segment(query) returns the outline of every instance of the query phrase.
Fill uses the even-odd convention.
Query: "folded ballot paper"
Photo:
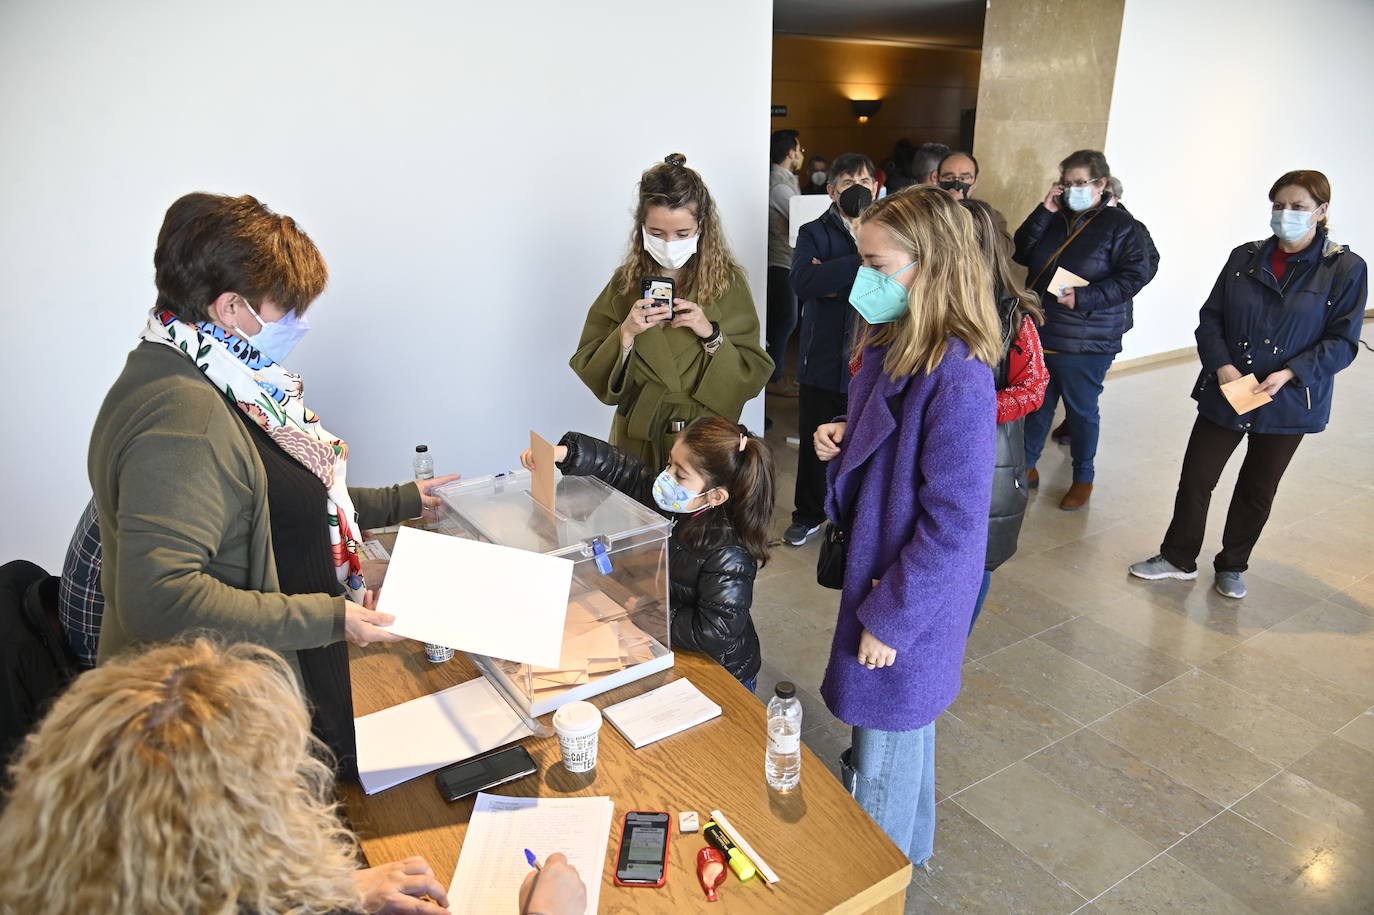
[[[412,639],[469,652],[557,669],[561,667],[566,616],[574,562],[569,559],[406,527],[399,530],[377,609],[396,618],[388,630]]]
[[[678,733],[721,715],[721,708],[707,697],[686,678],[680,678],[661,687],[603,709],[603,714],[636,750],[642,747]]]
[[[508,678],[520,683],[528,671],[532,692],[543,700],[656,658],[654,647],[658,642],[630,620],[629,611],[602,591],[593,588],[568,600],[564,628],[564,639],[558,666],[529,665],[502,659],[493,659]]]

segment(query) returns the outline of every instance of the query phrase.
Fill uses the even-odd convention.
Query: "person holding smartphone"
[[[1107,373],[1131,325],[1133,298],[1153,277],[1151,262],[1134,219],[1122,209],[1109,206],[1111,195],[1106,187],[1111,175],[1104,154],[1095,150],[1078,150],[1061,161],[1059,178],[1014,234],[1014,261],[1028,268],[1028,289],[1039,295],[1046,321],[1040,332],[1050,379],[1042,406],[1025,420],[1025,453],[1030,488],[1039,486],[1037,464],[1049,434],[1060,398],[1064,401],[1071,437],[1073,481],[1058,506],[1065,511],[1079,510],[1090,501],[1095,479],[1095,455],[1100,431],[1099,399]],[[1050,289],[1060,266],[1087,284]]]
[[[608,441],[651,467],[665,467],[675,434],[697,417],[719,415],[738,423],[744,404],[760,393],[774,366],[760,342],[759,321],[745,275],[728,248],[715,204],[699,174],[686,166],[686,157],[675,152],[642,174],[629,249],[624,260],[591,307],[570,366],[601,402],[617,407]],[[643,280],[652,277],[672,279],[676,293],[670,305],[643,296]]]

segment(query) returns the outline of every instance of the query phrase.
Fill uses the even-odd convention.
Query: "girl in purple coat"
[[[820,427],[814,436],[817,455],[830,463],[827,512],[831,521],[848,532],[848,558],[836,630],[821,694],[832,713],[853,727],[852,746],[842,757],[844,783],[875,820],[918,866],[932,855],[935,823],[934,720],[957,696],[967,633],[982,577],[995,452],[996,398],[992,368],[1001,356],[999,323],[971,218],[949,195],[934,187],[915,187],[877,202],[863,216],[856,238],[863,261],[849,299],[870,325],[856,352],[847,418]]]

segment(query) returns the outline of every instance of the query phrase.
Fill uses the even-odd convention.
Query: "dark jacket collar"
[[[1312,241],[1304,250],[1287,256],[1287,260],[1290,265],[1307,263],[1323,257],[1327,253],[1327,230],[1323,227],[1318,227]],[[1278,238],[1274,235],[1269,238],[1255,243],[1257,249],[1252,260],[1253,263],[1267,265],[1278,243]]]

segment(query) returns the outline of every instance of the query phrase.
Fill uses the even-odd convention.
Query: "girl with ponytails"
[[[644,504],[676,519],[669,544],[671,639],[673,647],[707,653],[752,691],[761,665],[760,643],[750,615],[757,569],[766,563],[774,503],[775,463],[767,443],[742,425],[720,417],[703,417],[692,422],[677,436],[669,451],[666,468],[659,472],[636,457],[594,437],[569,431],[554,451],[558,467],[566,475],[591,475]],[[525,467],[533,470],[532,452],[525,451],[520,460]]]

